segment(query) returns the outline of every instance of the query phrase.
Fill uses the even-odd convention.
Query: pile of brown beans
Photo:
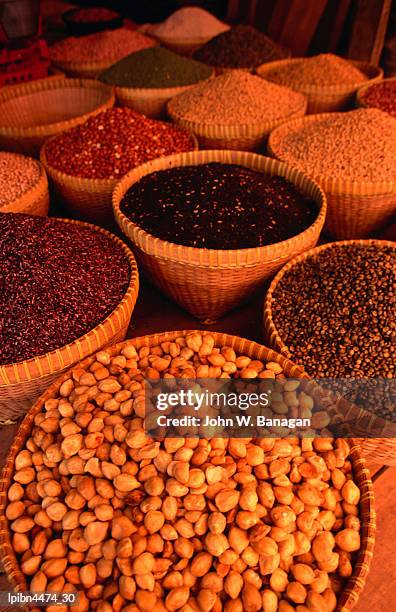
[[[15,200],[25,194],[37,184],[40,178],[41,174],[40,166],[39,162],[29,157],[13,153],[4,152],[0,152],[0,208]]]
[[[208,611],[245,612],[334,611],[345,579],[353,573],[354,553],[360,549],[359,488],[354,482],[347,441],[328,438],[286,439],[227,439],[169,438],[158,441],[148,438],[143,427],[145,408],[143,380],[164,377],[259,377],[287,381],[279,363],[265,363],[237,353],[229,346],[216,346],[213,335],[194,332],[153,347],[136,348],[125,342],[118,353],[100,351],[87,369],[77,367],[35,417],[31,434],[15,459],[15,471],[8,492],[7,514],[13,547],[30,591],[79,592],[80,602],[68,609],[72,612],[117,612]]]

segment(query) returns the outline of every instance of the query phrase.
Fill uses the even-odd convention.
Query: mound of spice
[[[285,240],[301,232],[311,225],[317,216],[315,204],[304,197],[292,184],[282,177],[274,177],[236,165],[216,163],[209,163],[196,166],[187,166],[160,171],[145,176],[127,191],[121,203],[121,210],[131,221],[154,236],[174,243],[193,247],[213,249],[236,249],[264,246]]]
[[[209,12],[199,7],[190,6],[192,7],[184,7],[176,11],[163,22],[152,26],[149,31],[152,35],[160,38],[173,39],[188,39],[211,38],[223,32],[229,30],[229,26],[215,17]]]
[[[253,124],[270,122],[283,117],[287,117],[300,109],[304,106],[305,99],[303,95],[290,89],[266,81],[245,71],[236,70],[225,73],[198,85],[173,98],[169,104],[169,112],[177,118],[199,123],[225,126],[230,125]]]
[[[101,22],[110,21],[119,18],[119,14],[116,12],[110,9],[102,7],[86,7],[75,11],[69,17],[70,21],[78,23],[82,23]]]
[[[56,43],[50,47],[50,54],[51,60],[55,63],[90,63],[110,61],[116,61],[119,59],[142,49],[154,46],[156,43],[153,39],[138,32],[123,28],[113,30],[109,30],[78,37],[69,37]]]
[[[110,238],[93,229],[65,222],[57,219],[10,213],[0,213],[0,284],[5,289],[0,292],[0,365],[14,363],[47,353],[68,344],[88,332],[104,320],[114,309],[122,299],[128,287],[130,275],[130,266],[124,251]]]
[[[34,187],[37,183],[41,175],[40,165],[38,161],[29,157],[17,154],[5,152],[0,152],[0,207],[4,206],[20,197]]]
[[[97,179],[109,179],[120,178],[134,167],[155,158],[164,156],[174,153],[192,150],[195,147],[190,135],[172,124],[150,119],[128,108],[113,108],[91,117],[84,123],[58,136],[47,143],[45,152],[48,164],[58,171],[77,177]]]
[[[265,78],[279,84],[284,85],[299,90],[303,90],[310,87],[324,87],[341,85],[346,84],[358,84],[367,79],[366,75],[348,61],[340,57],[333,54],[321,54],[316,56],[305,58],[297,58],[289,61],[282,66],[279,66],[265,72]]]
[[[282,276],[274,292],[271,306],[273,320],[279,334],[291,353],[292,360],[304,366],[308,373],[317,377],[381,377],[394,378],[396,374],[396,246],[376,245],[335,245],[295,265]]]
[[[251,26],[238,25],[215,37],[208,42],[194,53],[194,58],[211,66],[227,68],[255,68],[263,63],[287,57],[287,52],[264,34]]]
[[[313,176],[324,176],[350,180],[374,182],[395,180],[396,170],[396,120],[378,109],[361,109],[345,113],[335,113],[313,121],[302,121],[298,126],[287,129],[287,125],[279,128],[270,135],[270,145],[277,157]]]
[[[377,108],[391,115],[391,116],[396,117],[396,80],[392,79],[393,80],[385,80],[377,84],[374,84],[365,90],[361,96],[361,99],[364,104],[368,106]]]
[[[111,85],[134,88],[162,88],[175,87],[194,84],[209,78],[213,71],[205,64],[179,55],[161,47],[153,47],[129,55],[110,67],[101,74],[100,80]]]

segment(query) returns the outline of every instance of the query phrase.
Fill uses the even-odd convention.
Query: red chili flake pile
[[[110,9],[99,7],[89,7],[78,10],[70,16],[70,20],[77,23],[86,23],[93,22],[110,21],[119,17],[118,13]]]
[[[125,28],[113,29],[78,37],[69,37],[54,44],[50,49],[50,57],[53,62],[68,63],[82,63],[87,62],[92,63],[97,62],[116,61],[136,51],[153,46],[157,44],[153,39],[138,32]]]
[[[65,222],[57,219],[10,213],[0,213],[0,365],[18,362],[55,350],[79,338],[103,321],[114,309],[122,299],[128,287],[130,276],[130,265],[124,252],[111,238],[91,228]]]
[[[215,249],[235,249],[264,246],[288,239],[307,229],[319,214],[314,203],[306,198],[288,181],[282,177],[274,177],[234,164],[209,163],[196,166],[186,166],[156,172],[143,177],[127,191],[121,203],[121,209],[125,215],[141,228],[157,237],[174,243],[193,247]]]
[[[374,107],[386,112],[396,118],[396,80],[384,80],[384,81],[369,87],[363,94],[361,99],[367,106]]]
[[[97,179],[109,179],[120,178],[133,168],[152,159],[175,153],[192,150],[194,146],[190,135],[172,124],[148,118],[128,108],[117,108],[107,110],[90,118],[84,123],[60,135],[46,145],[46,154],[49,165],[57,170],[73,176]]]

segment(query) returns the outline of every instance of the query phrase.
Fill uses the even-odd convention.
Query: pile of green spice
[[[212,72],[210,68],[202,63],[179,55],[161,47],[153,47],[132,54],[116,63],[101,74],[100,78],[103,82],[116,86],[134,88],[168,88],[194,84],[209,78]]]
[[[361,97],[362,102],[369,107],[374,107],[386,112],[396,118],[396,79],[391,79],[378,83],[374,84],[365,90]]]
[[[75,340],[91,330],[105,319],[121,301],[129,285],[130,266],[124,251],[109,237],[91,228],[65,222],[57,219],[10,213],[0,213],[0,326],[0,365],[18,362],[53,351]]]
[[[213,249],[236,249],[265,246],[285,240],[307,229],[313,223],[318,213],[315,204],[303,196],[292,184],[282,177],[275,177],[237,165],[216,163],[209,163],[196,166],[187,166],[160,171],[145,176],[129,189],[121,202],[121,210],[132,222],[158,238],[186,246]]]
[[[279,84],[287,86],[297,90],[303,90],[310,87],[323,87],[352,84],[358,84],[367,79],[366,75],[352,64],[346,60],[333,54],[328,53],[306,58],[298,58],[290,60],[283,65],[272,68],[271,70],[265,69],[264,79],[265,78]]]
[[[305,99],[303,95],[290,89],[266,81],[245,71],[236,70],[227,72],[186,91],[172,99],[169,104],[169,112],[174,118],[210,125],[220,125],[225,126],[267,123],[282,118],[286,118],[304,107]]]
[[[282,340],[291,352],[292,360],[304,366],[308,373],[314,377],[396,377],[396,246],[357,245],[337,245],[320,252],[288,270],[279,281],[273,294],[271,307],[274,324]]]
[[[111,179],[120,178],[133,168],[152,159],[176,153],[192,150],[194,146],[190,134],[169,123],[150,119],[129,108],[112,108],[89,118],[86,122],[61,134],[47,143],[45,150],[47,161],[52,168],[72,176],[95,179]]]
[[[211,66],[222,68],[255,68],[263,63],[287,57],[287,52],[264,34],[252,26],[238,25],[223,33],[213,38],[193,54],[194,58]]]

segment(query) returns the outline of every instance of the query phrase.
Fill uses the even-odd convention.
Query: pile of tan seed
[[[388,181],[396,180],[396,119],[377,109],[360,109],[346,113],[335,113],[313,121],[302,121],[299,126],[290,128],[283,125],[271,134],[269,144],[276,156],[312,176],[319,176],[369,182]]]
[[[231,125],[263,123],[287,117],[302,108],[304,104],[304,96],[287,88],[270,83],[258,77],[243,71],[233,71],[221,75],[196,86],[174,98],[169,104],[169,110],[171,114],[188,121],[214,125]]]
[[[29,157],[17,154],[5,152],[0,152],[0,207],[5,206],[23,195],[35,186],[39,181],[41,174],[40,166],[39,162]]]
[[[6,510],[13,546],[30,591],[79,592],[80,603],[69,608],[71,612],[99,611],[152,612],[210,610],[232,612],[272,612],[298,609],[334,611],[345,580],[352,574],[356,551],[360,550],[359,488],[354,482],[347,441],[328,438],[252,439],[226,439],[170,438],[155,442],[142,429],[145,412],[144,379],[166,377],[253,377],[276,379],[285,384],[284,401],[297,410],[311,398],[301,392],[292,380],[290,390],[279,363],[266,363],[238,354],[229,346],[217,346],[211,334],[190,333],[185,337],[136,351],[131,343],[125,343],[118,354],[101,351],[88,369],[77,367],[34,420],[34,426],[23,450],[18,453]]]
[[[265,71],[265,78],[280,84],[299,90],[312,86],[319,87],[323,87],[352,84],[358,84],[368,79],[363,73],[351,63],[333,54],[321,54],[307,58],[298,58],[285,62],[284,65]]]

